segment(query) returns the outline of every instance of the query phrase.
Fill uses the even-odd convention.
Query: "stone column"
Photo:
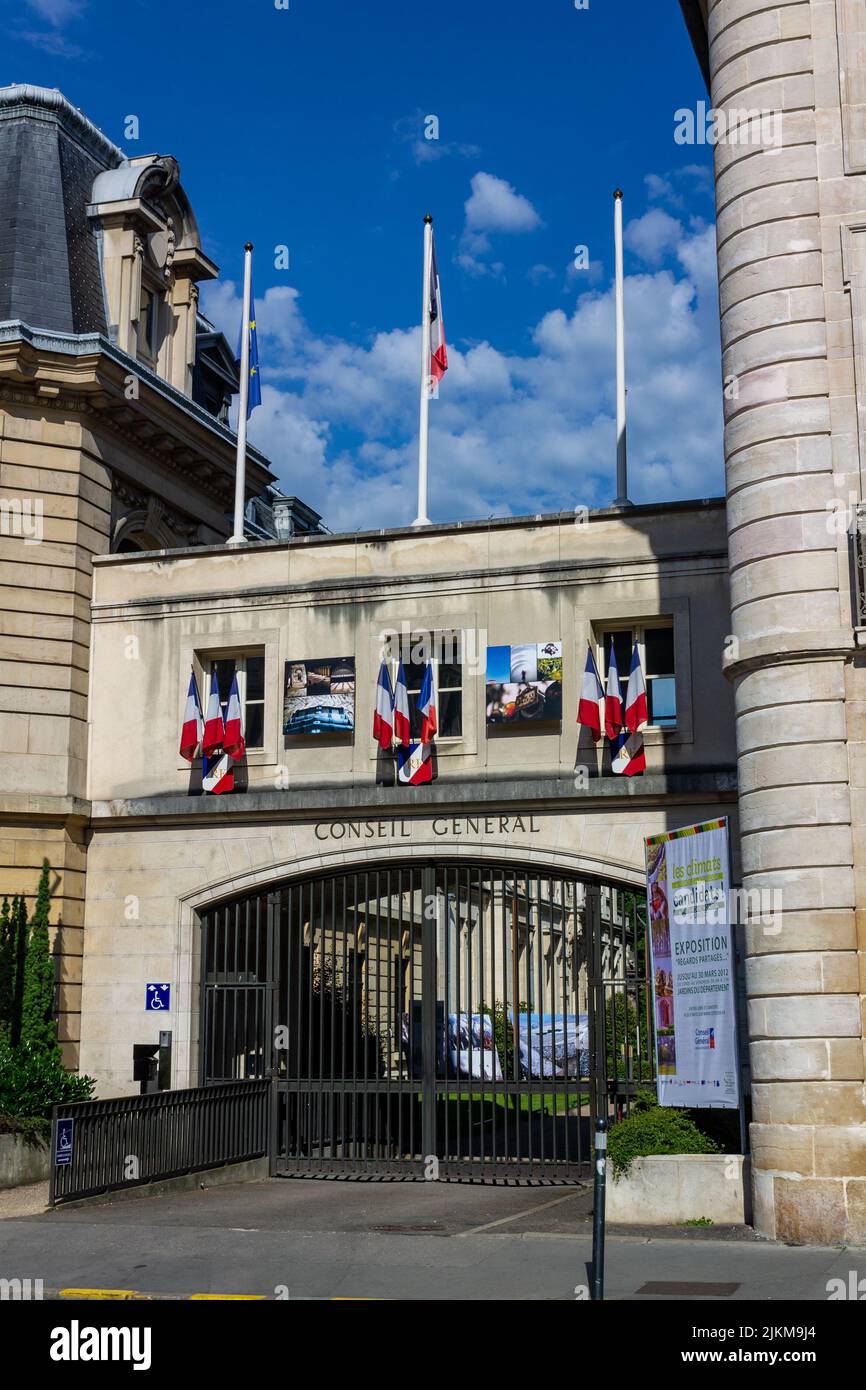
[[[863,908],[864,849],[852,833],[852,820],[862,822],[863,761],[852,762],[848,744],[864,738],[848,727],[864,704],[864,668],[856,664],[847,563],[848,538],[835,522],[833,507],[859,473],[850,300],[843,286],[840,226],[866,209],[866,178],[843,171],[835,0],[710,0],[708,19],[713,108],[730,116],[733,110],[770,112],[772,117],[744,131],[742,118],[716,147],[716,186],[722,339],[727,386],[725,443],[733,639],[726,668],[735,686],[744,888],[779,892],[780,916],[747,929],[747,979],[753,1099],[752,1147],[755,1224],[770,1237],[818,1242],[861,1241],[866,1237],[866,1124],[862,999],[856,906]]]

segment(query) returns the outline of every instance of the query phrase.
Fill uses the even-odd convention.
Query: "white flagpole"
[[[616,327],[616,419],[617,441],[617,493],[614,506],[630,506],[627,490],[626,392],[625,375],[624,285],[623,268],[622,190],[616,189],[614,193],[615,209],[615,305]]]
[[[243,296],[243,313],[241,335],[240,383],[238,420],[234,514],[234,531],[226,544],[239,545],[244,543],[245,483],[247,420],[250,374],[250,330],[252,242],[245,243]]]
[[[424,220],[424,251],[422,329],[421,380],[419,435],[418,511],[413,526],[430,525],[427,513],[428,499],[428,446],[429,424],[430,372],[430,322],[432,243],[432,215],[426,214]]]

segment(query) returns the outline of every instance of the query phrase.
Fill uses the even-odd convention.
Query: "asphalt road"
[[[111,1289],[185,1298],[205,1294],[293,1298],[574,1300],[586,1296],[591,1239],[588,1193],[562,1188],[502,1188],[410,1183],[354,1183],[280,1179],[117,1201],[4,1220],[0,1226],[0,1278],[42,1278],[46,1298],[69,1289]],[[743,1231],[635,1232],[608,1235],[605,1295],[610,1299],[827,1300],[829,1279],[866,1280],[866,1252],[762,1243]]]

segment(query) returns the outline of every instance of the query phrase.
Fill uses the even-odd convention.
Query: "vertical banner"
[[[646,839],[647,891],[659,1104],[668,1106],[737,1108],[739,1104],[739,1077],[736,1023],[736,998],[733,965],[733,932],[729,911],[730,881],[727,819],[719,819]]]

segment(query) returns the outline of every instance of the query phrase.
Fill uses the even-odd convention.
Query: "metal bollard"
[[[607,1146],[607,1119],[598,1116],[595,1125],[595,1156],[593,1234],[592,1263],[592,1301],[604,1301],[604,1257],[605,1223],[606,1160]]]

